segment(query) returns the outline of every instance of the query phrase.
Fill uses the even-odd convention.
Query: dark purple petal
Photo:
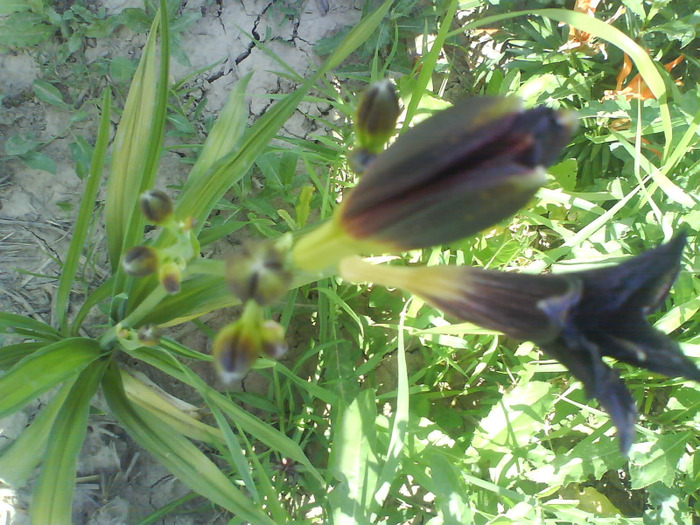
[[[670,377],[683,377],[693,380],[700,381],[700,370],[693,361],[683,354],[677,342],[672,339],[665,334],[653,328],[638,312],[621,312],[609,319],[604,330],[587,332],[586,337],[597,344],[604,355]]]
[[[504,219],[522,207],[534,196],[545,175],[526,171],[517,164],[487,166],[480,170],[480,178],[472,180],[464,179],[457,174],[442,179],[424,188],[418,188],[393,197],[382,204],[356,215],[344,214],[342,218],[344,229],[354,238],[371,237],[374,241],[389,242],[401,249],[415,249],[449,242],[469,236]]]
[[[472,268],[465,268],[458,272],[454,272],[454,289],[459,292],[451,294],[449,298],[444,294],[431,295],[429,291],[418,293],[426,300],[440,309],[460,319],[474,323],[486,328],[497,330],[517,339],[545,342],[555,339],[560,334],[560,325],[545,312],[539,308],[540,303],[552,297],[568,297],[572,290],[572,283],[566,278],[502,272]]]
[[[596,399],[603,407],[610,416],[616,428],[621,452],[626,456],[634,438],[634,426],[637,416],[636,408],[634,400],[624,384],[620,379],[618,373],[604,364],[596,346],[588,342],[578,334],[573,333],[564,336],[556,342],[542,345],[543,352],[563,363],[573,375],[583,383],[588,397]]]
[[[665,298],[679,271],[681,254],[685,244],[685,234],[679,234],[668,243],[638,255],[617,265],[576,274],[584,281],[584,295],[581,306],[581,315],[579,321],[582,325],[590,324],[594,327],[598,321],[605,320],[609,313],[624,309],[641,311],[645,315],[654,311]]]
[[[499,106],[510,104],[507,109],[514,107],[512,99],[483,97],[464,100],[422,122],[402,135],[386,150],[367,166],[359,183],[346,201],[345,215],[351,217],[412,189],[423,187],[439,178],[438,174],[454,171],[458,167],[463,170],[472,168],[474,163],[468,162],[469,156],[506,132],[518,114],[514,111],[498,110]],[[493,122],[488,117],[495,114],[498,118]]]

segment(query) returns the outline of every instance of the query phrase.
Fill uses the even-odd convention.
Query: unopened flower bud
[[[360,148],[372,153],[382,152],[384,145],[395,132],[396,124],[400,111],[398,100],[393,84],[387,79],[374,84],[361,96],[358,106],[354,123],[358,141]]]
[[[575,126],[575,118],[571,112],[560,112],[544,107],[522,110],[518,99],[487,97],[466,99],[422,122],[398,138],[394,144],[375,158],[364,171],[358,184],[344,199],[331,220],[299,241],[294,248],[294,261],[300,269],[317,271],[333,265],[347,255],[398,252],[444,244],[469,236],[510,216],[527,203],[546,180],[545,167],[554,162],[568,141]]]
[[[158,344],[160,337],[160,332],[157,325],[151,324],[147,324],[142,326],[138,329],[137,336],[138,340],[142,345],[147,346],[152,346]]]
[[[261,352],[267,357],[273,359],[278,359],[284,355],[288,349],[288,345],[285,340],[284,328],[278,323],[271,320],[266,320],[261,327]]]
[[[160,190],[151,189],[140,195],[139,202],[139,206],[143,214],[150,223],[157,224],[163,224],[173,217],[173,203],[167,194]]]
[[[162,285],[169,294],[175,294],[180,291],[181,277],[181,268],[174,262],[169,261],[162,264],[159,270],[159,280]]]
[[[227,281],[232,292],[243,301],[251,299],[261,305],[269,305],[281,297],[289,288],[292,277],[288,267],[288,257],[287,250],[270,241],[247,241],[242,247],[240,253],[235,254],[227,260]]]
[[[125,255],[122,261],[123,268],[127,274],[138,277],[143,277],[154,273],[158,268],[159,262],[157,252],[152,248],[145,246],[137,246],[130,249]]]
[[[261,352],[262,342],[261,330],[262,326],[262,313],[259,306],[254,301],[247,301],[241,318],[221,329],[214,340],[212,350],[215,364],[225,382],[242,378],[249,371]]]

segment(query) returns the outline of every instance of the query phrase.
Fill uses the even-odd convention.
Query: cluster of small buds
[[[246,241],[240,251],[227,259],[227,282],[231,290],[244,304],[243,312],[240,318],[222,328],[214,339],[213,350],[214,361],[223,380],[227,382],[242,378],[252,367],[255,361],[260,355],[273,359],[278,359],[287,351],[287,345],[284,338],[284,328],[275,321],[264,319],[262,307],[271,305],[286,293],[291,283],[292,274],[289,268],[289,250],[292,238],[284,237],[277,241]]]
[[[182,274],[189,261],[198,255],[198,242],[192,233],[193,221],[190,217],[181,222],[176,221],[173,211],[173,203],[164,191],[151,189],[145,192],[139,197],[139,208],[148,222],[165,228],[174,234],[176,241],[171,245],[165,248],[157,248],[144,245],[136,246],[127,251],[122,261],[122,266],[127,274],[136,277],[145,277],[153,274],[157,275],[159,281],[168,294],[175,294],[179,292],[182,278]]]

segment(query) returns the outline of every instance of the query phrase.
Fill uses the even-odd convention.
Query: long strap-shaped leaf
[[[319,481],[323,483],[323,478],[311,463],[297,443],[282,433],[266,424],[256,417],[238,406],[225,396],[213,389],[191,370],[177,361],[174,357],[167,352],[156,348],[140,348],[126,351],[131,355],[151,365],[201,392],[204,398],[215,403],[225,414],[256,439],[285,456],[301,464]]]
[[[120,122],[114,139],[112,151],[112,165],[107,187],[105,206],[105,221],[109,258],[113,272],[118,267],[124,246],[130,222],[134,214],[148,155],[148,149],[154,146],[149,143],[154,125],[157,89],[156,74],[156,29],[162,13],[158,12],[155,18],[130,88]]]
[[[0,312],[0,334],[9,334],[18,335],[45,341],[55,341],[60,340],[61,336],[57,330],[47,324],[22,315]]]
[[[109,361],[104,358],[85,369],[77,379],[56,417],[55,422],[51,430],[38,482],[33,494],[30,514],[32,523],[47,525],[71,525],[72,503],[76,480],[76,462],[85,437],[91,399],[94,395],[104,374]]]
[[[151,112],[143,116],[139,113],[131,115],[132,119],[126,123],[133,128],[145,127],[150,131],[144,138],[146,142],[137,152],[142,158],[141,171],[134,174],[127,173],[124,180],[130,186],[119,188],[124,192],[122,221],[123,225],[121,243],[118,253],[114,254],[110,251],[110,260],[115,279],[112,299],[111,314],[114,319],[120,319],[124,308],[123,293],[129,295],[135,279],[126,275],[123,268],[119,263],[124,252],[132,247],[141,243],[143,239],[145,220],[138,206],[138,200],[141,193],[153,186],[160,156],[167,109],[167,100],[169,92],[169,33],[166,0],[160,0],[160,18],[156,17],[149,38],[149,44],[156,33],[156,21],[160,20],[161,46],[157,90],[145,90],[153,96]],[[148,60],[148,77],[155,76],[155,60]]]
[[[55,321],[60,326],[63,333],[67,335],[68,326],[67,309],[70,293],[78,267],[80,255],[83,251],[85,241],[93,214],[109,139],[111,106],[111,96],[110,91],[108,87],[104,93],[101,116],[96,143],[92,157],[89,174],[80,205],[70,244],[59,280],[55,303]]]
[[[133,438],[181,481],[192,489],[210,500],[234,513],[239,519],[262,525],[274,525],[273,521],[253,504],[251,500],[235,487],[214,463],[186,438],[161,421],[149,417],[130,402],[125,394],[118,368],[113,364],[109,369],[103,380],[103,391],[110,408],[121,424]]]
[[[42,460],[49,441],[50,431],[59,412],[75,381],[69,378],[60,388],[50,401],[46,404],[28,427],[10,445],[3,449],[0,455],[0,480],[14,487],[20,487],[24,486],[32,473]]]
[[[4,417],[15,412],[40,395],[69,378],[78,374],[101,354],[99,344],[94,340],[83,338],[69,338],[48,345],[42,349],[23,359],[16,365],[0,378],[0,418]]]

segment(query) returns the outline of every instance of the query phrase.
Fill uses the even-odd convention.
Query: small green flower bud
[[[243,301],[251,299],[261,305],[269,305],[278,299],[288,290],[292,279],[292,275],[288,268],[288,255],[287,250],[270,241],[249,241],[243,244],[241,252],[230,257],[227,261],[227,281],[232,292]]]
[[[158,268],[159,263],[157,252],[152,248],[145,246],[136,246],[128,251],[123,258],[122,263],[125,272],[130,275],[138,277],[142,277],[147,276],[155,272]]]
[[[213,341],[212,352],[215,364],[224,381],[229,382],[244,377],[260,354],[262,347],[262,312],[258,304],[253,301],[247,301],[241,318],[221,329]]]
[[[356,113],[355,128],[360,148],[375,154],[383,150],[384,145],[395,132],[396,124],[400,111],[398,100],[393,84],[387,79],[374,84],[361,96]]]
[[[167,194],[160,190],[151,189],[140,195],[139,202],[139,206],[143,214],[150,223],[157,224],[163,224],[172,218],[173,212],[173,203]]]
[[[151,324],[147,324],[142,326],[138,329],[137,336],[138,340],[142,345],[147,346],[153,346],[159,343],[160,337],[160,332],[157,325]]]
[[[159,280],[165,289],[170,294],[175,294],[180,291],[181,277],[181,271],[179,266],[175,263],[170,261],[163,264],[159,270]]]
[[[278,359],[284,355],[288,349],[288,345],[284,338],[284,328],[278,323],[271,320],[266,320],[261,327],[261,352],[267,357],[273,359]]]

